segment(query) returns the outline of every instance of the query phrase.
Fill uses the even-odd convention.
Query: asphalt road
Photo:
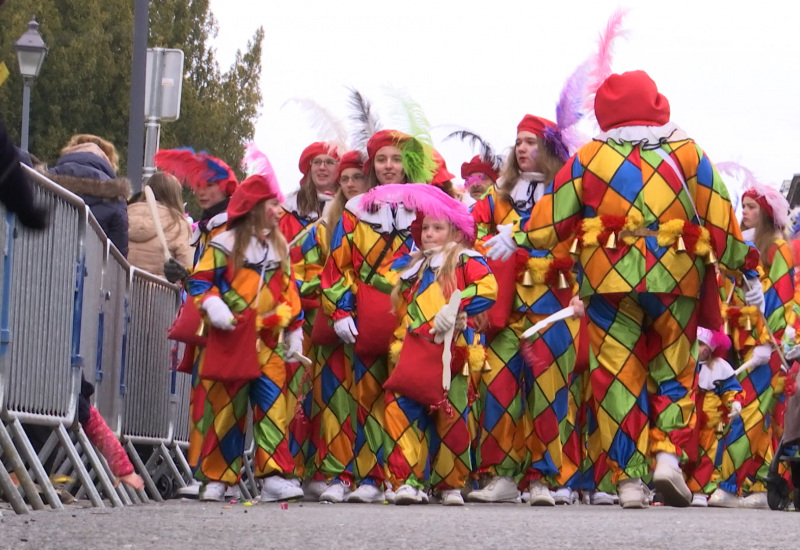
[[[64,511],[41,511],[18,517],[6,509],[0,522],[0,548],[60,549],[96,549],[183,548],[195,550],[207,548],[287,549],[390,548],[472,548],[509,550],[519,548],[617,549],[626,548],[705,549],[718,548],[797,548],[800,531],[800,513],[754,510],[652,508],[648,510],[626,510],[616,507],[579,505],[537,509],[526,505],[468,505],[462,508],[445,508],[439,505],[400,507],[389,505],[327,505],[310,502],[290,503],[285,510],[278,504],[204,503],[172,500],[164,504],[149,504],[117,509],[98,509],[70,506]]]

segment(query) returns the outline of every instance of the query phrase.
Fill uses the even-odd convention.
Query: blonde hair
[[[115,146],[110,142],[98,136],[90,134],[76,134],[71,137],[69,141],[61,151],[62,155],[67,153],[74,146],[86,143],[91,143],[97,145],[104,153],[115,172],[119,169],[118,165],[119,159]]]
[[[261,201],[245,215],[236,219],[228,224],[228,229],[233,230],[235,235],[234,244],[231,255],[231,259],[235,272],[244,266],[245,253],[252,237],[264,240],[275,250],[276,255],[285,267],[288,260],[288,244],[285,238],[277,227],[273,228],[264,239],[264,234],[268,230],[266,214]]]
[[[543,174],[545,183],[552,182],[564,163],[547,144],[543,138],[537,135],[537,152],[536,163],[537,171]],[[511,202],[510,193],[514,186],[520,178],[522,173],[516,158],[516,146],[513,146],[504,165],[500,178],[503,182],[498,186],[499,196],[504,200]]]
[[[316,187],[312,180],[310,170],[303,178],[300,185],[300,188],[297,192],[297,201],[298,213],[304,218],[313,212],[319,214],[320,210],[320,206]]]
[[[152,189],[155,199],[168,209],[173,220],[177,223],[182,222],[185,216],[182,194],[182,188],[180,182],[173,176],[164,172],[159,171],[152,175],[147,182],[147,186]]]

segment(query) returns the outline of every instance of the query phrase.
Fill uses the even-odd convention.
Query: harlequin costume
[[[211,413],[212,421],[205,432],[196,477],[201,480],[234,484],[239,481],[245,437],[248,402],[253,412],[253,436],[255,444],[254,468],[256,477],[278,476],[282,478],[292,476],[294,465],[288,442],[287,387],[287,372],[282,355],[281,334],[299,335],[303,317],[290,263],[279,257],[274,247],[253,237],[245,252],[243,267],[235,271],[231,263],[231,255],[235,241],[234,230],[228,229],[210,241],[195,271],[187,282],[187,290],[201,309],[212,299],[221,299],[233,314],[247,320],[247,315],[254,315],[254,342],[245,333],[239,341],[222,350],[213,350],[228,358],[249,346],[255,346],[259,371],[251,378],[235,379],[242,366],[238,361],[223,359],[218,364],[210,361],[212,341],[201,352],[198,361],[198,375],[202,383],[206,377],[221,380],[208,387],[204,408]],[[261,176],[251,176],[242,183],[232,197],[228,210],[229,225],[265,200],[281,197],[276,183]],[[262,500],[266,500],[268,481],[262,490]],[[298,495],[303,496],[297,483]]]
[[[620,485],[620,500],[624,507],[644,507],[641,478],[649,479],[649,456],[658,454],[654,482],[669,504],[688,506],[692,498],[677,468],[695,421],[691,390],[695,369],[690,336],[696,333],[698,299],[708,260],[718,257],[722,267],[735,271],[754,270],[759,254],[744,242],[723,183],[705,153],[669,120],[669,103],[645,72],[636,71],[608,77],[596,92],[595,111],[602,134],[580,149],[567,163],[532,212],[523,236],[536,248],[547,249],[576,239],[583,276],[579,292],[585,303],[592,357],[591,382],[602,443],[616,483],[631,479],[624,492]]]

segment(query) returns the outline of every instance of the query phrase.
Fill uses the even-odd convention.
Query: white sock
[[[665,452],[658,452],[656,455],[657,462],[665,462],[675,467],[675,468],[679,468],[679,459],[677,455],[671,453]]]

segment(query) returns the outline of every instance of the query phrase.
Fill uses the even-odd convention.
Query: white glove
[[[742,409],[741,402],[737,401],[733,401],[730,405],[730,412],[728,416],[729,419],[732,419],[741,415]]]
[[[445,307],[436,314],[433,320],[434,327],[430,330],[430,334],[435,334],[434,343],[442,343],[444,339],[444,334],[453,329],[454,328],[458,313],[457,312],[453,312],[448,308]]]
[[[783,336],[783,340],[786,342],[790,342],[791,344],[795,344],[796,331],[794,327],[790,326],[786,326]]]
[[[303,340],[304,338],[302,328],[298,328],[286,334],[284,341],[286,345],[286,349],[285,358],[291,358],[297,355],[302,355]]]
[[[740,366],[734,373],[737,377],[741,372],[748,371],[748,372],[757,367],[768,363],[771,357],[772,351],[773,351],[771,346],[764,344],[754,346],[751,358]]]
[[[485,245],[488,249],[486,255],[489,259],[505,261],[510,258],[514,253],[518,247],[512,236],[512,230],[513,224],[497,225],[498,234],[487,241]]]
[[[354,344],[359,333],[356,328],[354,320],[350,315],[341,319],[334,321],[333,327],[335,332],[342,342],[349,344]]]
[[[202,308],[208,315],[210,323],[217,329],[229,331],[234,329],[235,319],[231,311],[221,298],[217,296],[211,296],[202,303]]]
[[[745,302],[751,306],[756,306],[760,309],[762,313],[765,313],[765,305],[763,289],[761,283],[758,279],[755,278],[746,280],[744,292]]]
[[[787,353],[786,353],[785,357],[787,361],[793,361],[799,358],[800,358],[800,345],[796,345]]]

